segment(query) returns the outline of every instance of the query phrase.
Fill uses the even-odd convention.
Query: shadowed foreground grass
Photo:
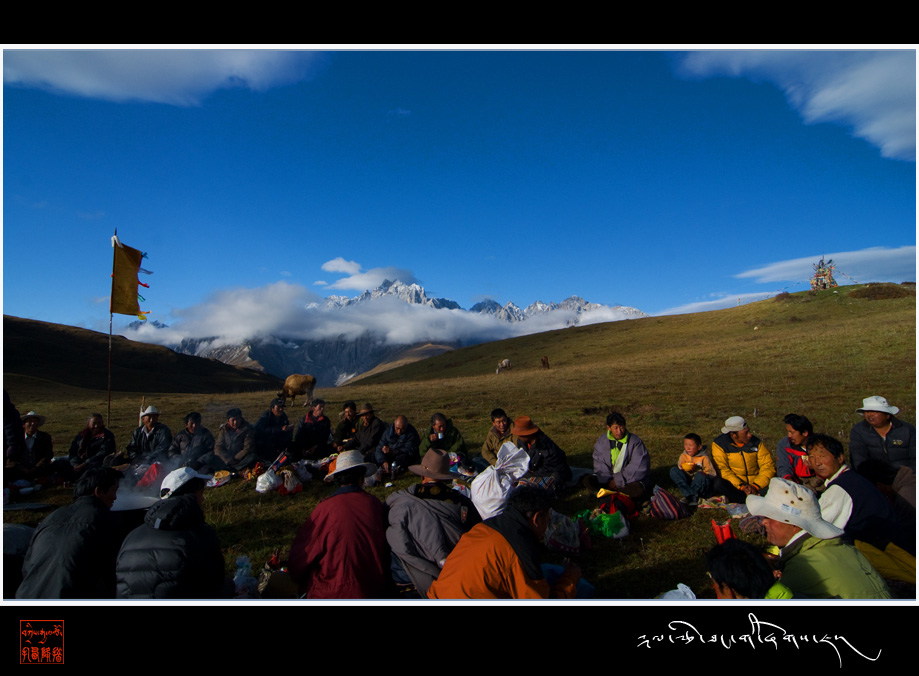
[[[695,431],[709,444],[729,415],[742,415],[772,451],[785,433],[782,418],[791,411],[810,417],[816,430],[847,441],[849,428],[861,418],[855,412],[864,397],[879,394],[901,409],[901,418],[915,422],[915,288],[893,285],[895,293],[865,293],[863,286],[800,293],[715,312],[634,320],[571,328],[461,349],[370,377],[350,386],[317,390],[333,419],[344,401],[371,402],[386,423],[404,413],[422,434],[435,410],[450,416],[473,449],[478,450],[490,426],[489,411],[499,405],[513,416],[530,415],[567,453],[572,466],[591,468],[591,450],[610,409],[624,413],[630,431],[642,437],[651,453],[653,482],[676,492],[668,477],[686,433]],[[688,519],[669,522],[642,516],[631,522],[631,535],[621,540],[594,538],[592,550],[578,558],[585,577],[603,598],[652,598],[685,582],[701,597],[712,597],[701,557],[715,544],[710,521],[728,519],[724,510],[699,510]],[[277,547],[284,557],[300,524],[319,500],[332,492],[329,486],[315,481],[295,496],[256,493],[253,484],[238,479],[206,494],[206,515],[221,539],[229,573],[238,555],[248,555],[259,568]],[[34,409],[49,418],[44,430],[52,434],[57,452],[63,454],[91,411],[106,412],[105,394],[19,376],[5,378],[4,384],[21,413]],[[176,431],[188,410],[201,411],[205,426],[216,432],[226,410],[239,405],[251,423],[265,410],[274,392],[229,395],[146,393],[146,401],[164,412],[160,420]],[[136,424],[141,393],[114,396],[111,426],[122,448]],[[555,509],[570,516],[595,506],[595,497],[584,488],[563,494]],[[37,524],[47,512],[4,512],[6,521]],[[69,502],[68,491],[57,489],[27,497],[60,504]],[[404,477],[392,488],[371,488],[380,499],[416,480]],[[495,375],[495,363],[504,358],[512,359],[514,369]],[[304,413],[299,404],[287,411],[292,420]],[[549,356],[551,370],[540,368],[540,356]],[[755,535],[742,536],[758,545],[765,541]]]

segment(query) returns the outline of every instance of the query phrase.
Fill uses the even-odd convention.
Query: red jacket
[[[382,597],[385,590],[384,561],[387,557],[383,505],[377,498],[356,487],[343,487],[330,497],[320,502],[301,527],[294,541],[288,558],[290,575],[300,586],[300,590],[308,598],[357,599]]]

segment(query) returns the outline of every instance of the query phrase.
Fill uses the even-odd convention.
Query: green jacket
[[[782,570],[781,583],[791,589],[796,598],[888,599],[892,596],[887,585],[871,564],[855,547],[843,543],[839,538],[821,539],[805,534],[805,536],[783,548],[778,562]]]
[[[434,448],[448,452],[453,452],[465,457],[467,454],[467,448],[464,440],[461,434],[453,425],[451,419],[448,418],[443,439],[436,440],[432,442],[430,436],[433,432],[433,428],[429,427],[425,434],[421,438],[421,443],[419,449],[420,456],[423,457],[429,448]]]

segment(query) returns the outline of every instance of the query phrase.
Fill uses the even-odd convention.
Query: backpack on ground
[[[650,503],[650,515],[658,518],[672,520],[689,517],[689,511],[687,506],[681,502],[668,491],[656,485]]]

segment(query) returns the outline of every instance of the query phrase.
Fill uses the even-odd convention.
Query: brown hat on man
[[[369,403],[365,403],[364,405],[358,413],[358,415],[374,414],[373,406]]]
[[[515,419],[512,430],[512,434],[525,437],[535,435],[540,429],[534,424],[529,416],[520,416]]]
[[[417,475],[437,480],[450,480],[454,478],[450,473],[451,461],[449,453],[439,449],[431,448],[426,453],[419,465],[412,465],[408,467],[408,470]]]

